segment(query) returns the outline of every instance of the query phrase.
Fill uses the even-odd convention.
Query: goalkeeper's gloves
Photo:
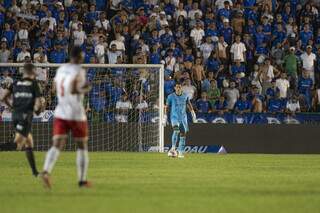
[[[195,114],[194,110],[192,110],[191,113],[193,123],[197,123],[196,112]]]

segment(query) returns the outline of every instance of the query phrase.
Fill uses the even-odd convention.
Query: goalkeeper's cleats
[[[79,181],[78,185],[79,185],[80,188],[91,188],[92,187],[92,183],[88,181]]]
[[[51,189],[51,182],[49,174],[47,172],[43,172],[39,174],[39,176],[42,180],[44,187],[48,189]]]

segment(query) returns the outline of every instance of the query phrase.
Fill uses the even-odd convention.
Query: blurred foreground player
[[[182,85],[180,83],[176,83],[175,88],[175,92],[169,95],[167,99],[166,110],[170,110],[170,116],[171,124],[173,129],[172,140],[172,147],[167,156],[175,157],[176,149],[176,145],[179,138],[178,157],[180,158],[184,158],[184,151],[186,140],[186,135],[189,130],[188,126],[187,115],[187,106],[191,113],[194,124],[196,121],[196,116],[191,103],[187,95],[183,93],[182,89]]]
[[[12,117],[13,125],[15,129],[15,137],[14,141],[17,145],[17,150],[25,149],[27,159],[32,171],[32,173],[36,178],[39,174],[36,167],[35,159],[33,151],[33,137],[31,133],[32,121],[33,117],[33,113],[40,114],[44,107],[44,100],[41,96],[40,88],[36,80],[35,67],[31,64],[25,64],[23,70],[23,74],[22,79],[15,82],[9,86],[4,95],[3,100],[12,110]],[[12,104],[9,102],[12,94]]]
[[[87,119],[83,103],[84,94],[88,93],[91,89],[86,80],[86,72],[80,65],[84,59],[84,55],[80,47],[74,47],[71,52],[70,64],[63,65],[58,69],[54,79],[57,97],[58,97],[58,103],[54,113],[53,130],[53,145],[48,152],[46,156],[42,176],[45,187],[51,188],[50,175],[61,151],[66,143],[69,131],[71,131],[72,135],[78,146],[76,162],[77,164],[79,187],[88,187],[91,185],[87,180],[87,172],[89,160],[88,155],[88,128]]]

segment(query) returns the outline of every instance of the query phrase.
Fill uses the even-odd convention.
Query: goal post
[[[153,151],[164,152],[164,146],[164,66],[159,64],[155,65],[149,64],[82,64],[81,67],[87,70],[88,81],[92,82],[92,89],[85,98],[85,105],[87,112],[89,127],[89,151],[146,151],[151,150]],[[46,101],[46,110],[38,116],[34,116],[32,132],[35,139],[35,149],[39,151],[47,150],[51,144],[53,111],[57,103],[56,97],[54,93],[53,81],[56,71],[62,64],[53,64],[47,63],[39,64],[35,63],[37,74],[37,79],[43,91]],[[5,107],[4,103],[0,103],[0,148],[12,143],[13,128],[11,121],[11,111]],[[2,79],[1,89],[5,89],[7,81],[10,81],[10,78],[17,79],[21,78],[21,71],[24,64],[20,63],[0,63],[0,73],[8,71],[10,75],[7,79]],[[70,150],[75,150],[75,145],[70,139],[65,149]]]

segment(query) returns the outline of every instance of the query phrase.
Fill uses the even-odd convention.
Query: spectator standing
[[[234,62],[237,60],[241,60],[239,61],[244,63],[246,54],[245,55],[246,49],[245,45],[242,41],[241,43],[241,38],[238,34],[235,39],[235,43],[233,43],[230,50],[231,54],[231,57]]]
[[[314,74],[314,70],[315,66],[316,56],[312,51],[312,46],[308,45],[306,51],[300,57],[302,61],[302,68],[309,72],[310,77],[314,80],[315,79]]]

